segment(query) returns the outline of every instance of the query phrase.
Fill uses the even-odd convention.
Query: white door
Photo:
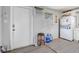
[[[26,46],[30,44],[29,41],[30,39],[29,34],[30,36],[30,32],[29,28],[30,30],[30,25],[29,24],[30,18],[29,9],[20,7],[13,7],[13,23],[14,21],[13,28],[14,28],[13,33],[14,33],[13,36],[14,34],[13,41],[13,48],[17,48]]]

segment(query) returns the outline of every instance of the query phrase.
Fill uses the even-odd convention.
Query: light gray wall
[[[55,23],[55,19],[56,21],[55,16],[59,16],[57,17],[60,18],[62,14],[62,13],[59,12],[59,11],[46,9],[40,12],[40,13],[35,10],[35,14],[34,18],[35,16],[34,23],[34,36],[38,35],[36,34],[40,32],[47,33],[51,33],[53,36],[53,38],[58,38],[59,28],[59,27],[58,23]],[[44,22],[42,23],[41,19],[42,20],[46,21],[46,19],[44,19],[44,17],[43,13],[45,13],[45,12],[53,14],[53,16],[51,17],[53,17],[52,21],[50,20],[52,23],[53,24],[48,24],[51,26],[42,26],[47,23],[49,22]]]
[[[8,6],[4,7],[6,6],[2,7],[2,20],[1,18],[2,29],[1,27],[2,31],[1,30],[2,33],[2,45],[6,48],[7,46],[7,49],[10,49],[10,7]]]

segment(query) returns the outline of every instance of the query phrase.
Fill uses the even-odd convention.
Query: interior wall
[[[2,44],[6,49],[10,49],[10,7],[8,6],[4,7],[6,6],[2,7],[2,11],[1,9],[2,13],[1,19],[2,17],[1,22],[2,26],[1,24],[1,28],[2,32],[1,30],[2,38]]]
[[[61,17],[61,13],[58,11],[54,10],[50,10],[46,9],[45,12],[48,12],[53,14],[53,22],[52,23],[54,24],[50,24],[50,25],[49,29],[46,25],[44,29],[43,27],[43,31],[48,32],[46,33],[51,33],[53,36],[53,38],[58,38],[59,32],[59,18]],[[57,24],[56,21],[56,15],[58,17]]]
[[[59,27],[58,23],[59,23],[57,20],[57,23],[55,22],[56,20],[55,16],[59,17],[58,18],[59,21],[59,19],[62,13],[59,12],[59,11],[47,9],[42,10],[44,11],[40,11],[39,15],[36,11],[35,9],[35,15],[37,15],[33,17],[35,17],[34,22],[34,34],[35,32],[34,37],[38,34],[37,33],[41,32],[46,33],[51,33],[53,36],[53,38],[58,38],[59,31]],[[53,14],[52,18],[53,17],[52,21],[50,20],[52,23],[52,24],[49,25],[51,26],[43,26],[43,25],[48,23],[44,22],[41,22],[43,21],[41,20],[46,21],[46,19],[44,19],[44,14],[45,12],[50,13],[51,13]]]

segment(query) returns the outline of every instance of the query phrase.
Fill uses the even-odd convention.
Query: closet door
[[[12,24],[13,28],[12,30],[14,34],[12,35],[14,36],[13,39],[13,48],[18,48],[26,46],[30,44],[29,42],[30,38],[30,23],[29,25],[30,21],[30,16],[29,9],[28,8],[18,7],[13,7],[13,17],[12,15],[13,19],[13,26]]]

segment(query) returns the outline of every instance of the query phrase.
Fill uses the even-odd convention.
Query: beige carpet
[[[55,50],[56,52],[61,53],[79,53],[79,43],[77,42],[73,42],[72,40],[72,42],[61,39],[55,39],[54,41],[49,44],[47,44],[50,48]]]
[[[77,42],[72,42],[74,41],[71,42],[66,40],[60,39],[54,39],[51,43],[47,44],[45,45],[47,46],[36,46],[38,47],[32,46],[26,47],[17,49],[12,51],[7,52],[9,53],[57,53],[55,52],[60,53],[79,53],[79,43]]]
[[[46,46],[36,46],[38,47],[33,46],[29,46],[29,47],[20,48],[15,50],[9,51],[6,53],[54,53],[54,51],[53,51]]]
[[[40,48],[40,47],[29,46],[27,47],[20,48],[10,51],[6,52],[8,53],[27,53],[31,52]]]
[[[46,46],[41,46],[40,48],[33,51],[30,53],[56,53],[50,49]]]

